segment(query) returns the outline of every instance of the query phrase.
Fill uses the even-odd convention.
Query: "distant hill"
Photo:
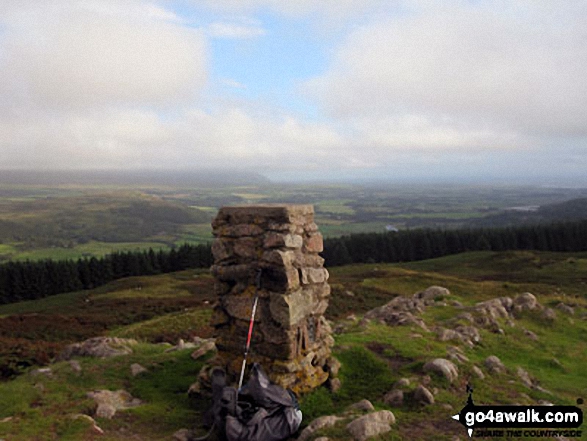
[[[468,222],[468,226],[475,227],[496,227],[526,224],[548,223],[562,221],[571,221],[587,219],[587,198],[578,198],[558,203],[549,204],[536,207],[513,207],[502,213],[472,220]]]
[[[67,184],[98,185],[127,185],[150,186],[199,187],[223,187],[266,184],[270,182],[267,178],[256,172],[233,170],[197,169],[193,170],[60,170],[0,170],[0,184],[27,185],[63,185]]]

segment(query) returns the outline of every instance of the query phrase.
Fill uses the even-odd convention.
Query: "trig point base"
[[[216,279],[215,287],[218,299],[212,318],[218,354],[212,363],[225,369],[229,378],[236,382],[240,373],[255,294],[259,296],[247,365],[258,361],[274,383],[298,393],[305,393],[324,383],[329,377],[330,358],[333,341],[330,327],[323,315],[327,308],[330,294],[327,269],[323,268],[324,259],[319,256],[323,248],[322,236],[314,222],[314,208],[310,205],[253,205],[221,208],[212,224],[215,240],[212,247],[215,263],[210,270]],[[259,268],[261,273],[259,286],[256,278]]]

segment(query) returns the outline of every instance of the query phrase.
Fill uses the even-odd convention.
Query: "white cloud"
[[[207,73],[206,44],[201,32],[175,23],[174,14],[148,4],[132,2],[122,9],[119,3],[111,1],[88,2],[39,3],[20,9],[13,9],[0,20],[5,30],[0,36],[0,106],[5,107],[9,105],[61,109],[113,105],[134,106],[151,105],[164,106],[193,100],[204,85]]]
[[[430,2],[413,2],[411,12],[362,27],[353,32],[337,51],[330,67],[322,76],[306,83],[305,90],[310,96],[315,97],[332,117],[354,124],[357,129],[378,144],[391,146],[420,144],[439,148],[512,144],[516,146],[524,146],[523,137],[546,136],[587,136],[587,88],[583,73],[587,70],[587,49],[584,23],[587,19],[586,2],[517,2],[495,1],[471,2],[453,1],[432,6]],[[415,131],[406,126],[406,114],[427,122]]]
[[[251,13],[260,10],[270,10],[281,15],[297,17],[310,15],[334,18],[339,20],[356,18],[358,14],[371,10],[378,7],[389,6],[390,2],[386,0],[297,0],[293,1],[273,0],[198,0],[197,2],[186,0],[186,2],[199,5],[203,5],[212,10],[232,13],[237,12]],[[396,0],[390,3],[400,3]]]
[[[250,39],[262,36],[266,34],[266,30],[259,26],[255,26],[235,23],[221,22],[215,22],[208,25],[207,32],[210,37],[232,39]]]

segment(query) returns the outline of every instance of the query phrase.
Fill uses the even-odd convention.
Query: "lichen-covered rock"
[[[143,373],[147,372],[147,369],[141,365],[137,363],[135,363],[130,366],[131,374],[134,377]]]
[[[514,308],[515,312],[531,311],[537,309],[541,309],[542,307],[538,302],[536,298],[532,293],[526,292],[518,296],[513,300]]]
[[[365,399],[362,400],[351,405],[350,405],[348,409],[352,411],[353,410],[364,412],[370,412],[374,410],[374,406],[373,405],[369,400]]]
[[[572,307],[561,302],[556,307],[557,309],[566,314],[570,315],[574,315],[575,312],[573,307]]]

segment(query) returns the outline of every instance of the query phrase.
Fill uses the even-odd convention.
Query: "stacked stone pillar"
[[[213,222],[213,233],[216,238],[212,247],[215,263],[212,268],[218,300],[214,310],[212,321],[215,331],[218,354],[213,363],[221,366],[233,380],[238,379],[243,357],[254,298],[257,292],[259,297],[248,361],[249,366],[255,362],[260,363],[273,382],[298,393],[305,393],[328,380],[332,340],[330,328],[323,315],[327,307],[330,294],[327,271],[323,266],[324,260],[319,255],[323,248],[322,236],[314,222],[314,211],[312,205],[254,205],[222,208]],[[257,284],[257,270],[261,270],[260,285]]]

